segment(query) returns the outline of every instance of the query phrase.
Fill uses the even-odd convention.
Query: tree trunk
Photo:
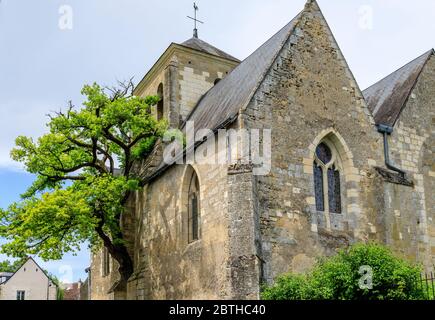
[[[101,224],[96,227],[96,231],[99,236],[102,240],[104,245],[107,249],[109,253],[112,257],[114,259],[118,262],[119,266],[118,270],[120,274],[121,278],[121,282],[126,286],[128,280],[133,273],[134,269],[133,268],[133,262],[128,252],[127,247],[123,244],[117,244],[115,245],[112,241],[104,232]],[[121,233],[119,238],[123,239]]]
[[[125,245],[112,245],[112,248],[113,254],[109,248],[107,248],[112,257],[118,262],[119,266],[118,270],[121,276],[121,280],[127,282],[130,277],[133,273],[133,263]]]

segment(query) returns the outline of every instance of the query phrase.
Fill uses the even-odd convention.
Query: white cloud
[[[22,165],[14,161],[10,157],[10,152],[15,145],[15,140],[19,135],[29,136],[36,138],[47,131],[45,124],[48,120],[46,115],[51,111],[50,104],[41,102],[24,100],[18,101],[2,103],[0,110],[0,168],[14,170],[22,170]]]

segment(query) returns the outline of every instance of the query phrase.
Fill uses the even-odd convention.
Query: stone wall
[[[185,120],[201,98],[209,89],[213,87],[217,79],[223,79],[229,72],[233,70],[237,63],[204,55],[193,55],[189,52],[179,52],[177,56],[179,64],[178,70],[179,92],[180,115],[182,120]]]
[[[316,4],[312,4],[303,15],[294,32],[250,104],[242,116],[247,128],[267,128],[272,130],[272,171],[269,175],[256,177],[257,198],[261,228],[261,247],[259,253],[263,262],[263,280],[270,283],[276,276],[289,271],[302,272],[311,267],[317,257],[334,253],[336,249],[358,240],[366,240],[376,231],[375,222],[370,219],[381,212],[380,204],[373,204],[373,208],[363,203],[363,199],[370,197],[373,166],[382,163],[382,139],[375,129],[373,119],[340,51]],[[343,210],[341,214],[327,214],[316,211],[314,193],[313,170],[314,153],[317,145],[325,139],[335,148],[340,158],[339,163],[341,174],[341,194]]]
[[[136,204],[135,216],[136,220],[135,265],[136,272],[129,284],[129,298],[146,299],[212,299],[225,298],[229,294],[228,289],[226,268],[228,253],[228,227],[227,204],[228,191],[226,182],[227,176],[227,166],[194,166],[200,182],[200,240],[189,244],[187,238],[186,222],[187,216],[187,195],[188,181],[192,167],[187,165],[175,165],[164,173],[160,178],[146,186],[142,192],[138,192],[134,200]]]
[[[194,243],[187,245],[183,229],[183,195],[187,165],[177,165],[139,192],[130,200],[122,217],[122,228],[128,243],[128,249],[134,259],[136,271],[127,287],[128,299],[196,298],[221,298],[228,297],[230,293],[228,278],[230,273],[227,269],[228,259],[228,229],[226,177],[227,166],[198,166],[197,173],[200,179],[202,196],[201,213],[202,239]],[[160,84],[163,84],[164,114],[171,127],[177,127],[187,116],[201,97],[213,86],[216,79],[225,77],[237,64],[236,62],[216,57],[189,49],[175,47],[172,55],[158,62],[150,72],[151,76],[135,93],[141,96],[156,95]],[[109,292],[118,278],[115,263],[110,276],[103,277],[101,266],[101,251],[92,256],[91,279],[91,300],[114,299],[113,293]],[[136,164],[134,169],[143,180],[152,174],[161,162],[164,144],[159,141],[150,157]],[[152,112],[157,115],[156,108]]]
[[[435,249],[434,199],[433,128],[434,121],[435,59],[430,59],[390,139],[392,159],[396,164],[409,172],[410,184],[391,183],[378,169],[384,167],[383,142],[356,82],[316,3],[310,2],[291,36],[247,107],[232,128],[272,129],[272,170],[267,176],[253,176],[252,164],[218,165],[173,165],[131,198],[123,218],[123,229],[129,240],[128,248],[134,259],[135,272],[128,284],[128,299],[257,299],[261,281],[270,283],[279,275],[289,271],[306,272],[320,256],[330,255],[354,242],[373,240],[387,244],[405,257],[423,262],[428,270],[434,262]],[[205,55],[180,49],[170,58],[168,63],[140,94],[153,94],[160,82],[165,80],[165,109],[171,125],[183,120],[218,77],[223,77],[236,65]],[[327,143],[336,155],[336,165],[340,172],[342,213],[316,211],[313,165],[316,147],[322,142]],[[200,184],[201,240],[188,244],[186,226],[188,178],[193,170],[197,172]],[[116,279],[115,271],[110,277],[101,277],[101,258],[98,254],[93,257],[91,273],[92,299],[116,298],[108,292]],[[148,168],[156,166],[143,164],[145,175],[149,175]]]
[[[426,65],[394,128],[394,132],[389,139],[391,159],[394,164],[407,172],[408,177],[413,180],[414,186],[408,187],[385,184],[385,199],[386,207],[385,214],[388,220],[387,242],[406,257],[423,263],[427,271],[433,271],[435,263],[435,206],[433,192],[435,188],[435,172],[433,150],[434,150],[435,98],[435,59],[433,55]]]
[[[111,271],[109,275],[103,275],[102,258],[102,250],[99,250],[91,255],[91,262],[90,273],[89,277],[91,285],[90,294],[90,300],[111,300],[114,298],[113,293],[109,292],[116,280],[119,276],[116,271],[118,267],[116,263],[114,263],[113,259],[110,259],[110,271]]]

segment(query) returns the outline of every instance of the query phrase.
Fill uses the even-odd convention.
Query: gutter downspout
[[[406,176],[406,172],[401,169],[398,168],[392,164],[390,160],[389,153],[388,135],[390,135],[393,133],[394,129],[393,127],[387,125],[379,124],[377,127],[379,133],[383,134],[384,142],[384,150],[385,164],[387,168],[391,170],[399,173],[405,180]]]

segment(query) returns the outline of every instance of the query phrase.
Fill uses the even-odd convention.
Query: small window
[[[25,291],[17,291],[16,301],[17,300],[25,300]]]
[[[159,121],[163,119],[164,115],[164,95],[163,84],[161,83],[158,88],[157,93],[157,94],[160,98],[160,99],[157,105],[157,120]]]
[[[190,183],[189,187],[188,198],[188,239],[189,243],[199,240],[200,236],[199,225],[200,218],[199,183],[198,178],[195,172],[193,172]]]

